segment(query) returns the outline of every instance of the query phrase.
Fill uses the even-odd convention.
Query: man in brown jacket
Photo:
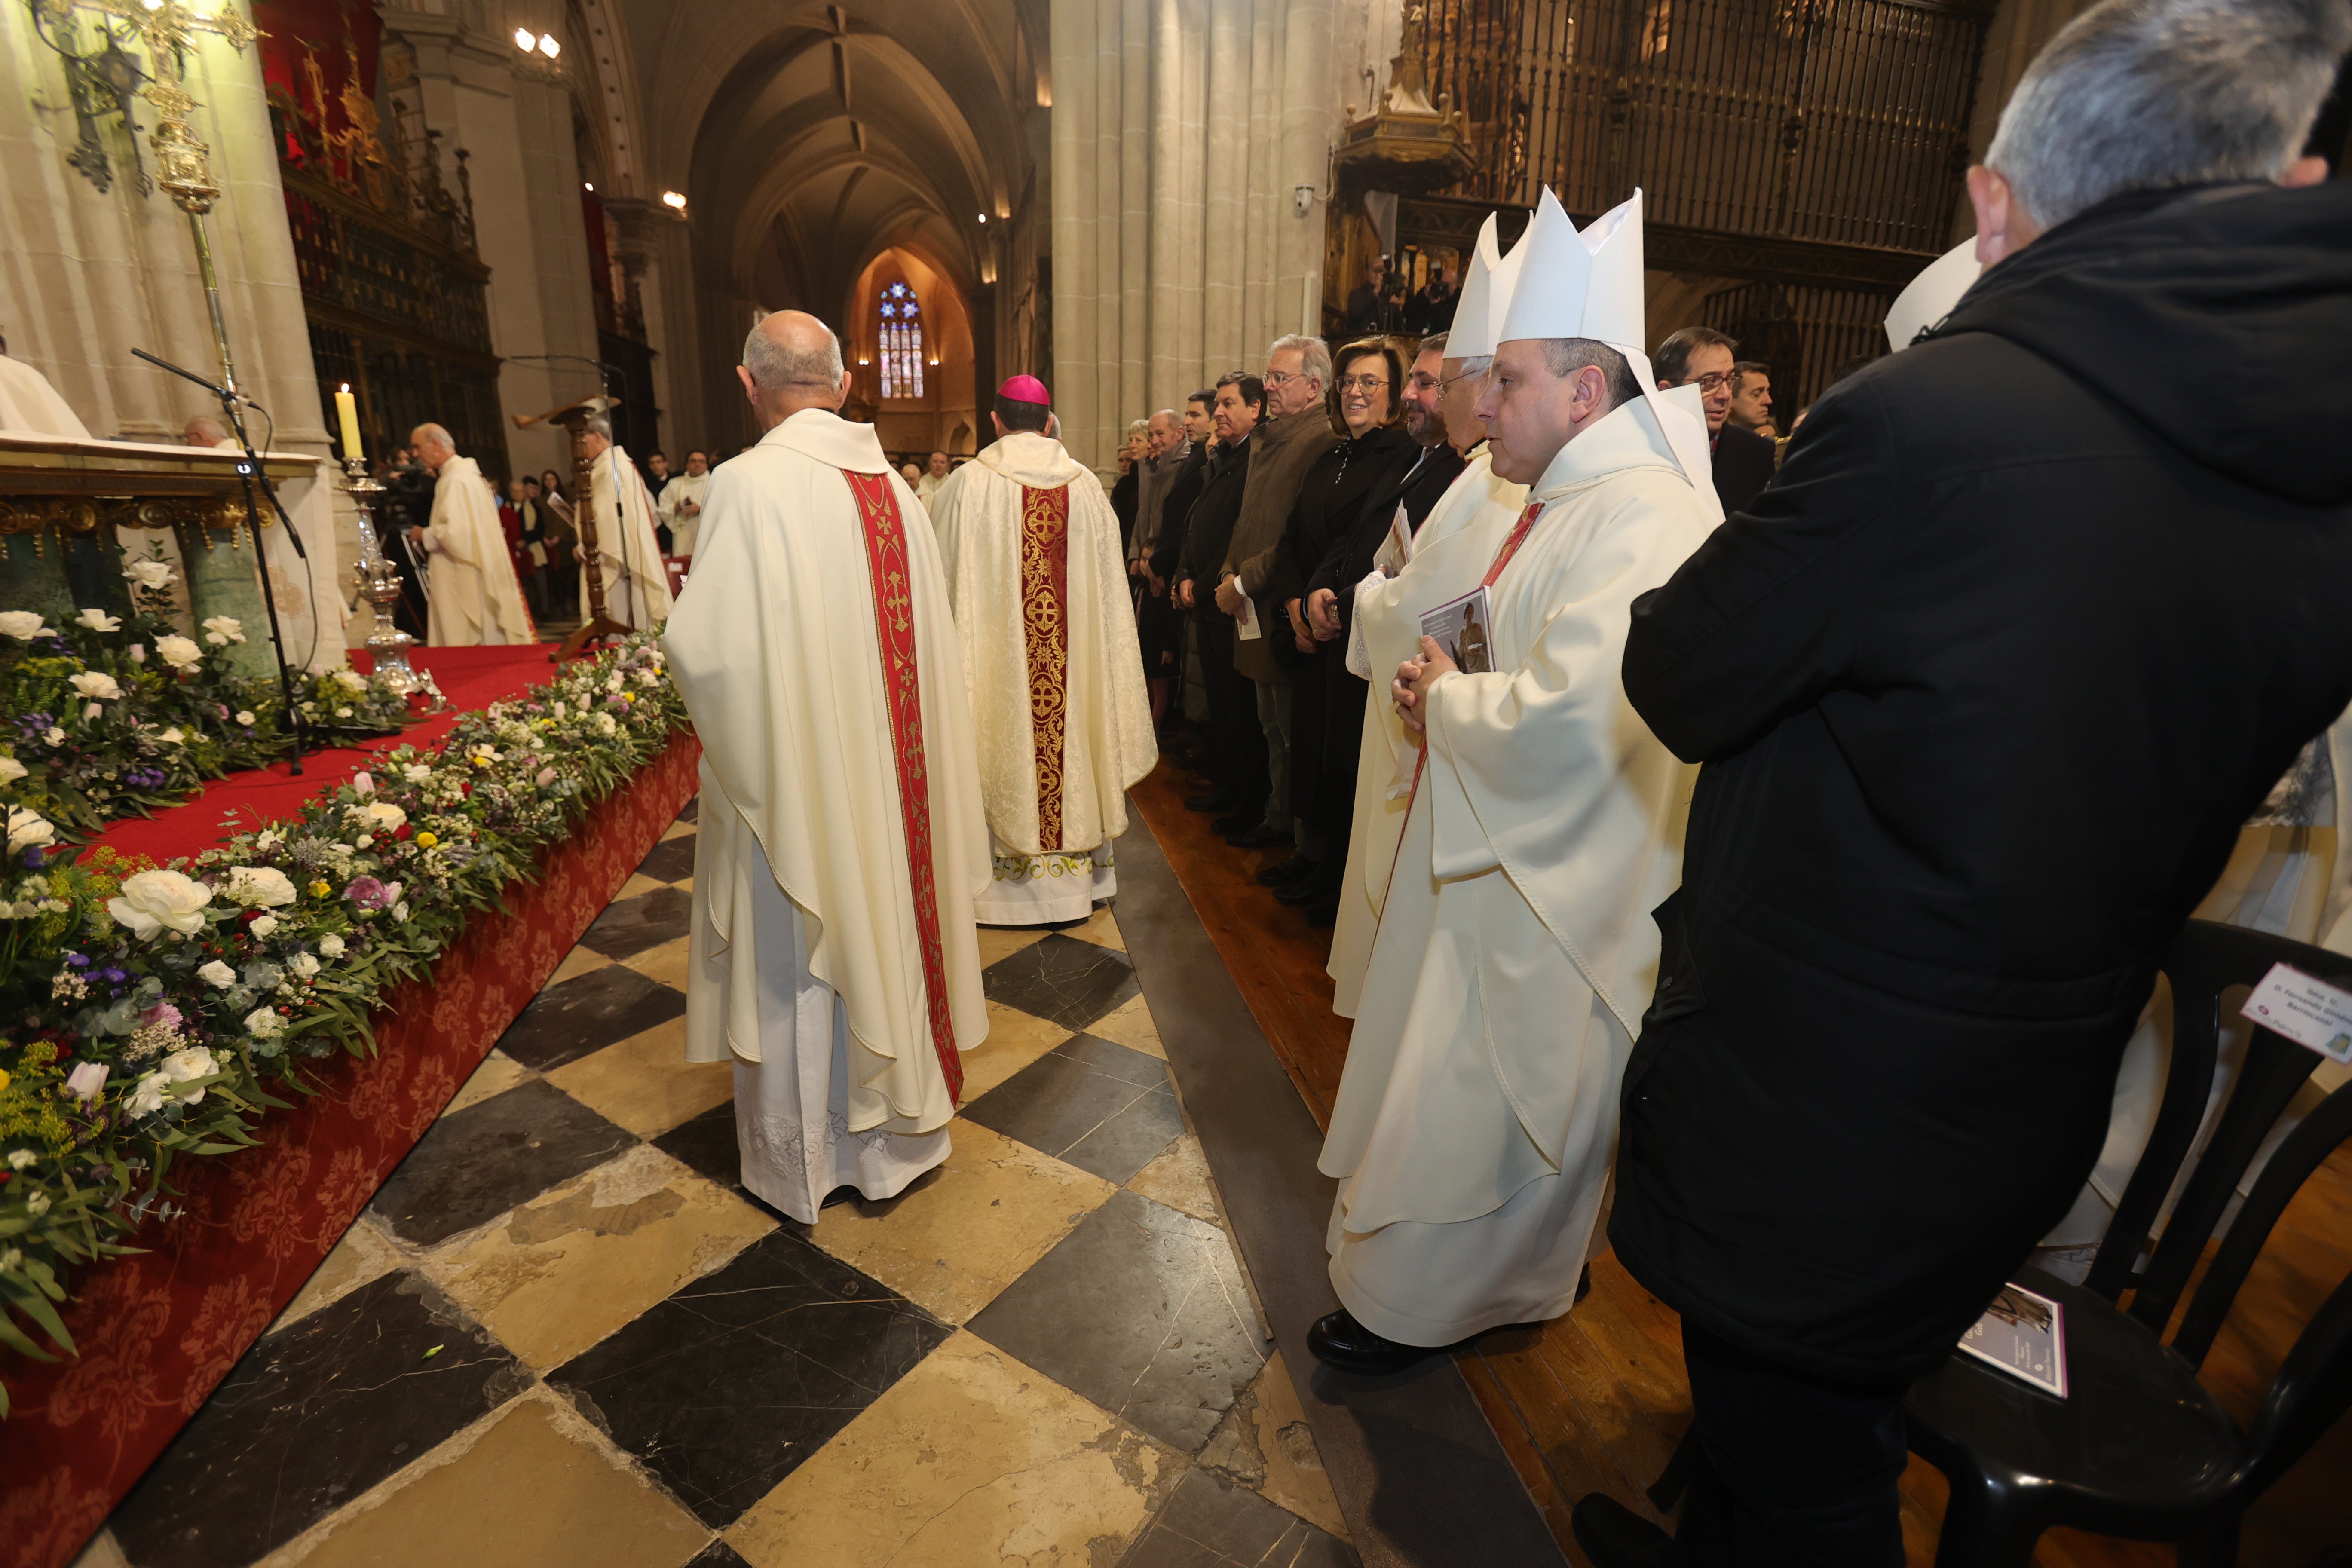
[[[1254,603],[1269,582],[1278,544],[1307,470],[1339,440],[1324,405],[1331,363],[1326,344],[1314,338],[1286,334],[1271,345],[1264,378],[1267,419],[1255,435],[1244,496],[1215,594],[1217,607],[1238,621],[1234,668],[1255,682],[1259,720],[1265,737],[1271,785],[1263,823],[1227,838],[1236,847],[1296,847],[1290,804],[1289,739],[1292,693],[1289,670],[1277,661],[1273,637],[1284,630],[1281,607]]]

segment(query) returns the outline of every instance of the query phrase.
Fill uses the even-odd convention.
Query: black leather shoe
[[[1301,855],[1294,855],[1286,859],[1259,870],[1255,879],[1260,885],[1271,888],[1283,888],[1309,877],[1318,869],[1320,862]]]
[[[1344,1308],[1320,1319],[1311,1326],[1307,1335],[1307,1346],[1319,1361],[1337,1369],[1369,1375],[1381,1375],[1402,1371],[1431,1356],[1444,1353],[1447,1346],[1412,1346],[1386,1339],[1363,1327]]]
[[[1199,812],[1216,812],[1223,813],[1230,810],[1234,803],[1221,791],[1213,790],[1189,797],[1183,802],[1188,810]]]
[[[1292,882],[1277,889],[1275,896],[1282,903],[1294,907],[1307,907],[1332,899],[1338,890],[1334,880],[1321,876],[1313,876]]]
[[[1215,819],[1212,824],[1213,830],[1223,836],[1230,836],[1246,831],[1262,820],[1258,812],[1245,810],[1230,812]]]
[[[1571,1513],[1571,1530],[1596,1568],[1664,1568],[1674,1539],[1664,1530],[1607,1495],[1594,1491],[1578,1501]]]
[[[1295,835],[1289,829],[1278,829],[1261,825],[1228,836],[1225,840],[1229,846],[1239,848],[1261,848],[1292,845],[1295,841]]]
[[[858,1199],[863,1195],[855,1184],[844,1184],[836,1187],[827,1194],[820,1204],[820,1208],[828,1208],[842,1203]]]
[[[1589,1264],[1581,1269],[1578,1285],[1573,1299],[1572,1304],[1580,1304],[1590,1294],[1591,1288],[1591,1278]]]
[[[1336,891],[1327,895],[1323,900],[1306,908],[1303,912],[1307,924],[1314,929],[1328,929],[1335,926],[1339,904],[1339,896]]]

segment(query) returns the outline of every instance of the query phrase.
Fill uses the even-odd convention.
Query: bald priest
[[[999,439],[939,485],[929,503],[971,689],[994,867],[992,882],[979,900],[978,918],[986,924],[1033,925],[1082,919],[1117,889],[1110,841],[1127,829],[1126,791],[1154,767],[1157,749],[1122,559],[1118,521],[1098,479],[1051,435],[1050,394],[1038,379],[1023,374],[1003,384],[990,416]]]
[[[412,431],[411,444],[422,467],[436,478],[429,524],[415,535],[431,558],[425,582],[428,605],[428,643],[433,646],[520,645],[537,641],[537,633],[524,603],[495,500],[476,461],[457,455],[448,431],[431,423]]]
[[[789,310],[764,317],[747,341],[739,374],[765,437],[713,474],[704,502],[696,570],[664,635],[671,669],[704,744],[688,988],[688,1061],[732,1063],[743,1185],[803,1224],[835,1195],[886,1199],[947,1158],[964,1052],[987,1033],[972,904],[992,873],[958,644],[933,533],[869,427],[837,416],[850,385],[834,334],[814,318]]]

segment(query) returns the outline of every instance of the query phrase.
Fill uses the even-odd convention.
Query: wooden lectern
[[[585,450],[586,420],[616,406],[619,399],[597,395],[534,416],[513,416],[519,430],[550,423],[566,428],[571,439],[574,526],[583,552],[600,552],[593,506],[593,463]],[[607,612],[602,559],[593,571],[585,571],[587,600],[583,620],[551,657],[552,662],[562,662],[597,640],[627,636],[633,629],[612,619]]]

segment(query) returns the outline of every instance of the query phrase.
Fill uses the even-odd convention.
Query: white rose
[[[45,732],[43,739],[52,746],[63,745],[67,739],[66,731],[60,727],[53,725]]]
[[[135,644],[130,647],[128,650],[129,656],[134,663],[143,664],[146,657],[146,650],[144,645]]]
[[[108,901],[108,912],[142,940],[153,940],[164,928],[188,935],[202,930],[205,923],[201,910],[212,900],[212,889],[179,872],[157,868],[135,873],[122,881],[121,896]]]
[[[173,726],[164,730],[158,738],[161,742],[176,745],[184,744],[184,734],[178,727]]]
[[[30,1149],[20,1149],[10,1152],[6,1162],[11,1171],[20,1173],[29,1168],[36,1162],[37,1156]]]
[[[373,833],[389,833],[396,830],[406,823],[407,817],[404,809],[388,802],[373,801],[365,805],[348,808],[348,815],[352,821]]]
[[[78,694],[85,698],[104,700],[120,700],[124,694],[113,677],[101,671],[85,671],[71,676],[68,683]]]
[[[119,630],[121,623],[119,618],[109,614],[101,609],[93,607],[82,609],[77,616],[77,624],[88,629],[109,633]]]
[[[218,637],[225,642],[243,643],[246,639],[240,621],[235,617],[217,616],[205,619],[203,625],[209,636]]]
[[[347,706],[339,706],[334,710],[335,716],[341,718],[349,718],[353,716],[354,710]]]
[[[410,907],[404,900],[394,904],[391,912],[394,921],[403,923],[406,922],[410,916]]]
[[[256,716],[251,710],[240,710],[234,716],[235,721],[240,725],[249,727],[256,723]]]
[[[198,969],[197,975],[217,988],[226,988],[236,983],[238,977],[236,972],[220,960],[212,960]]]
[[[86,721],[98,720],[104,715],[103,702],[92,701],[86,705],[83,715]]]
[[[299,979],[308,980],[313,978],[320,971],[321,966],[318,958],[308,952],[301,952],[294,955],[289,962],[289,967]],[[321,947],[325,946],[322,939]]]
[[[561,721],[567,717],[567,704],[561,700],[553,703],[551,710],[552,716],[557,720]]]
[[[594,715],[596,731],[602,735],[608,736],[616,733],[617,724],[613,715],[608,712],[599,712]]]
[[[330,959],[342,956],[346,950],[344,941],[338,935],[331,933],[320,937],[318,943],[319,951]]]
[[[189,1047],[171,1054],[159,1062],[156,1068],[169,1082],[185,1082],[214,1074],[217,1069],[215,1060],[211,1049],[202,1047]]]
[[[421,784],[430,782],[434,776],[431,767],[422,764],[409,764],[404,767],[404,775],[407,782]]]
[[[16,806],[9,808],[7,819],[7,854],[14,856],[29,847],[45,847],[55,843],[54,826],[37,813],[25,807]]]
[[[246,1028],[254,1037],[266,1040],[275,1038],[283,1034],[286,1026],[283,1018],[271,1008],[266,1006],[256,1009],[246,1016],[243,1022]]]
[[[43,618],[38,612],[16,610],[0,612],[0,634],[26,641],[43,636],[54,636],[54,630],[43,625]]]
[[[151,1115],[160,1110],[163,1099],[163,1089],[167,1080],[160,1071],[149,1071],[138,1079],[125,1103],[130,1113],[134,1116]]]
[[[205,642],[215,647],[226,647],[228,640],[225,636],[217,632],[206,632],[204,638]]]
[[[346,668],[331,671],[329,679],[352,695],[364,695],[368,689],[368,680],[355,671]]]
[[[277,917],[268,915],[262,915],[251,921],[248,928],[251,934],[257,939],[265,939],[278,928],[279,922]]]
[[[24,765],[11,756],[0,756],[0,784],[12,783],[27,775],[27,771]]]
[[[142,559],[127,562],[124,575],[142,588],[160,589],[166,587],[174,580],[174,574],[168,563],[160,560]]]
[[[293,903],[298,896],[294,885],[281,870],[265,867],[232,867],[226,891],[230,899],[246,908],[277,908]]]
[[[169,635],[156,638],[156,650],[164,661],[175,668],[192,668],[201,662],[203,655],[198,645],[187,637],[175,635]]]

